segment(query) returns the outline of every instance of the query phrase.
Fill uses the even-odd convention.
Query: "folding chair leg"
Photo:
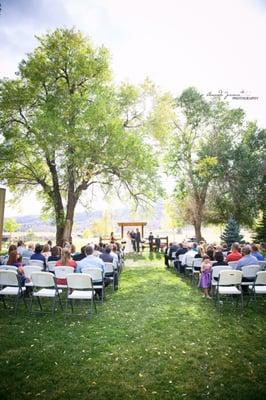
[[[38,295],[37,297],[36,295],[37,299],[41,312],[43,310],[42,307],[41,301]]]
[[[3,301],[4,306],[5,310],[7,307],[4,297],[5,296],[1,296]]]
[[[60,306],[62,311],[63,311],[63,307],[61,299],[59,294],[58,292],[58,297]]]

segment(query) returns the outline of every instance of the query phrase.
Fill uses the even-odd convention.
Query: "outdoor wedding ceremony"
[[[266,1],[262,0],[157,0],[75,0],[0,0],[0,262],[0,398],[10,400],[43,399],[122,400],[155,399],[162,400],[201,399],[260,400],[266,397],[265,369],[266,365],[265,335],[266,329],[266,94],[264,39],[266,35]]]

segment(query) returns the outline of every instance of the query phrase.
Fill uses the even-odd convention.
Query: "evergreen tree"
[[[257,242],[266,242],[266,210],[264,210],[262,214],[262,216],[259,222],[255,228],[255,234],[253,237],[254,241]]]
[[[221,236],[221,240],[225,242],[227,242],[226,243],[229,249],[231,247],[232,243],[236,242],[240,242],[243,238],[243,237],[240,233],[239,225],[238,224],[234,218],[230,218]]]

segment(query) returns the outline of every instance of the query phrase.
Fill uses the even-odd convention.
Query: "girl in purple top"
[[[201,266],[201,273],[199,283],[199,287],[203,289],[203,295],[202,297],[208,298],[212,298],[209,295],[209,290],[211,286],[211,273],[212,265],[210,261],[210,257],[206,255],[203,258],[203,260]]]

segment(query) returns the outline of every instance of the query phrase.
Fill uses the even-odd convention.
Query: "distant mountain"
[[[17,216],[16,221],[20,226],[20,232],[26,232],[30,229],[34,232],[55,232],[55,224],[51,221],[45,221],[37,215],[28,215],[24,216]],[[75,214],[74,223],[74,232],[79,233],[83,232],[85,228],[89,228],[93,223],[103,217],[103,211],[99,210],[88,212],[80,212]],[[152,230],[159,229],[162,220],[164,216],[163,209],[163,205],[160,201],[154,205],[154,215],[149,218],[140,218],[140,221],[144,219],[147,223],[147,230]],[[129,208],[125,206],[125,207],[119,209],[111,210],[113,222],[114,221],[118,222],[123,221],[132,221]]]

